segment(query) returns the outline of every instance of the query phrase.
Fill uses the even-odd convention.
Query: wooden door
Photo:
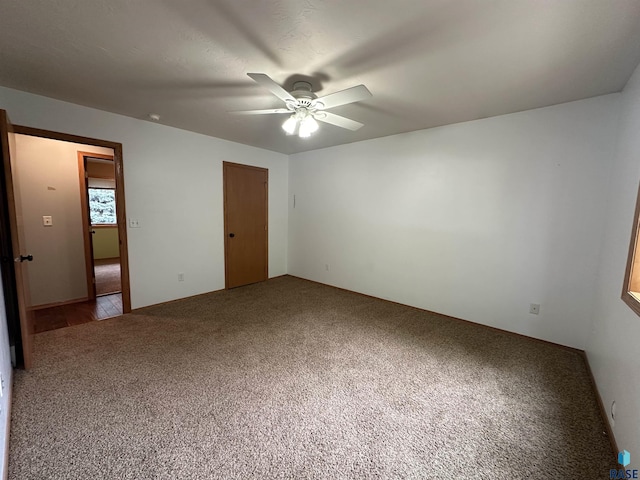
[[[87,284],[88,300],[96,300],[96,284],[94,263],[93,238],[95,231],[92,227],[89,206],[88,180],[87,167],[87,159],[83,152],[78,151],[78,167],[80,184],[81,198],[81,204],[83,232],[85,255],[85,264]]]
[[[268,169],[223,162],[225,234],[225,284],[227,289],[267,280],[268,275]]]
[[[28,275],[28,264],[34,258],[24,251],[24,234],[19,185],[16,178],[15,159],[15,139],[12,126],[4,110],[0,110],[0,141],[2,145],[2,158],[4,169],[9,226],[11,240],[12,254],[14,261],[15,278],[22,347],[23,363],[26,370],[32,366],[33,351],[32,332],[32,313],[28,308],[30,301]]]

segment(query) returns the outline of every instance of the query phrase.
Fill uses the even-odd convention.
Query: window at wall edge
[[[630,242],[622,294],[622,299],[634,312],[640,316],[640,237],[639,233],[640,223],[640,187],[639,187],[637,196],[631,237]]]

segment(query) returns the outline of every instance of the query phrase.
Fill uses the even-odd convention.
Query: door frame
[[[116,211],[119,239],[119,248],[121,268],[122,299],[123,305],[123,313],[131,313],[131,308],[130,287],[128,253],[128,247],[126,225],[126,209],[124,185],[123,158],[121,143],[57,132],[18,125],[14,125],[14,133],[70,142],[101,147],[111,148],[114,152],[113,158],[115,169],[116,199]],[[98,153],[90,155],[98,157]]]
[[[228,257],[229,249],[228,242],[229,242],[227,197],[226,172],[226,167],[238,168],[242,168],[261,171],[266,173],[267,180],[265,187],[265,218],[266,224],[265,247],[266,251],[265,272],[265,280],[269,279],[269,243],[268,239],[269,235],[269,197],[268,193],[269,183],[269,170],[266,168],[224,161],[222,167],[223,173],[222,177],[223,189],[223,206],[224,228],[224,245],[225,289],[229,289],[229,280],[228,267],[229,261]]]
[[[78,165],[81,207],[84,242],[84,247],[86,271],[87,290],[89,300],[96,300],[95,265],[93,251],[93,241],[92,243],[93,227],[90,221],[88,199],[88,178],[86,170],[87,158],[98,158],[112,161],[115,164],[113,155],[102,154],[82,151],[77,151],[78,161]],[[116,198],[116,211],[118,202]]]

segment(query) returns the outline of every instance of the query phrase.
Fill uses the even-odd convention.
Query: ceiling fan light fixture
[[[298,121],[295,114],[294,114],[285,120],[285,121],[282,125],[283,130],[289,135],[293,135],[294,134],[297,127]]]
[[[363,85],[359,85],[318,98],[312,90],[311,83],[304,81],[295,82],[291,92],[286,90],[267,75],[262,73],[247,73],[247,75],[286,104],[286,108],[281,108],[241,111],[232,113],[247,115],[280,114],[289,114],[288,118],[283,122],[282,127],[288,136],[297,134],[301,138],[306,138],[318,130],[319,126],[317,121],[328,123],[335,126],[353,131],[359,130],[364,124],[333,113],[324,112],[324,110],[365,100],[372,96],[368,89]]]
[[[299,137],[303,138],[307,138],[313,133],[318,130],[319,126],[316,120],[309,114],[301,121],[299,131]]]

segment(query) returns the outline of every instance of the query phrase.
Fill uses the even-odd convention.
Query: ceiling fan
[[[278,98],[285,102],[286,108],[260,110],[238,111],[229,113],[248,115],[277,114],[291,114],[283,123],[282,127],[288,135],[298,134],[300,138],[306,138],[319,129],[318,121],[354,131],[362,127],[362,123],[325,111],[331,108],[364,100],[372,96],[368,89],[363,85],[359,85],[318,98],[316,94],[312,92],[312,86],[309,82],[298,81],[293,84],[293,91],[288,92],[266,74],[258,73],[248,73],[247,75],[259,84],[267,89]]]

